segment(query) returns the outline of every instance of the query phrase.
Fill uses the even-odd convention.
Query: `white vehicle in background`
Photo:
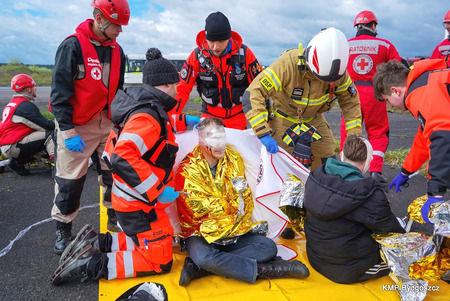
[[[142,83],[142,73],[143,67],[146,61],[145,54],[126,54],[126,61],[125,76],[124,81],[125,85],[134,85]],[[189,54],[185,53],[175,53],[173,54],[163,55],[163,57],[173,62],[176,67],[179,72],[182,67],[184,62],[187,58]]]

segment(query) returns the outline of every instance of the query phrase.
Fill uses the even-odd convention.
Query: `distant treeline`
[[[45,68],[50,69],[52,70],[54,66],[54,65],[38,64],[22,64],[25,66],[33,66]],[[0,66],[7,65],[9,64],[7,63],[0,63]]]
[[[38,86],[51,86],[52,71],[53,65],[27,65],[23,64],[19,61],[15,60],[12,60],[6,64],[0,62],[0,86],[10,86],[12,77],[18,74],[26,74],[31,76],[34,80]]]

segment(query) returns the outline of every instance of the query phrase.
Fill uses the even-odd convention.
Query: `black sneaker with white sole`
[[[79,249],[75,252],[60,265],[53,274],[51,281],[53,285],[57,286],[68,280],[73,277],[77,276],[81,276],[81,281],[83,282],[88,279],[87,272],[87,267],[90,261],[95,253],[95,251],[92,245],[88,244],[83,248]]]
[[[60,258],[59,263],[60,264],[61,264],[75,252],[79,249],[84,247],[89,244],[93,244],[98,240],[98,236],[94,229],[94,228],[91,224],[87,224],[78,232],[74,240],[72,240],[70,244],[66,247]]]

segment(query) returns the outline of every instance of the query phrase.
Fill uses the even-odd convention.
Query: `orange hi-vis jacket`
[[[407,89],[405,93],[405,106],[419,122],[419,127],[414,140],[411,150],[406,157],[402,169],[403,173],[410,174],[416,171],[429,159],[428,166],[428,194],[443,194],[450,185],[450,72],[445,61],[441,59],[430,59],[416,62],[407,79]]]
[[[186,60],[180,72],[180,82],[177,88],[177,97],[178,103],[175,109],[179,115],[189,99],[190,92],[197,83],[197,89],[202,100],[202,117],[214,117],[223,119],[225,126],[238,129],[245,129],[247,124],[242,108],[242,96],[245,90],[262,69],[253,52],[247,46],[243,44],[241,36],[236,32],[232,31],[231,37],[229,41],[231,48],[228,52],[220,57],[216,57],[210,54],[204,30],[197,34],[196,41],[198,47],[189,56]]]
[[[117,213],[117,217],[126,235],[132,238],[137,250],[132,252],[133,261],[129,258],[128,267],[133,271],[135,276],[140,273],[153,271],[159,274],[162,270],[160,266],[169,264],[172,260],[172,251],[173,229],[165,209],[169,204],[159,203],[158,197],[167,185],[173,185],[173,166],[178,148],[170,121],[167,112],[176,104],[175,100],[163,92],[144,83],[142,87],[127,87],[125,91],[119,90],[111,106],[112,121],[121,129],[117,132],[113,130],[108,139],[104,154],[105,161],[109,161],[112,168],[114,183],[111,196],[113,208]],[[116,266],[121,267],[127,266],[123,256],[115,256]],[[124,274],[117,270],[118,275]]]

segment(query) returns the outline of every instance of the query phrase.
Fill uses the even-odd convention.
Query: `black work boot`
[[[27,169],[25,168],[23,163],[21,163],[17,160],[13,158],[11,158],[8,166],[18,174],[18,175],[23,176],[29,175],[30,173],[29,169]]]
[[[88,244],[83,248],[79,249],[75,252],[62,263],[56,270],[53,274],[51,280],[52,284],[56,286],[59,285],[69,278],[73,276],[81,275],[82,277],[81,281],[83,282],[88,279],[87,273],[87,269],[89,262],[95,253],[95,251],[92,245]]]
[[[292,278],[303,279],[309,277],[309,271],[307,267],[301,262],[296,260],[288,261],[278,259],[265,263],[261,263],[257,265],[257,279],[269,279],[288,278]]]
[[[65,249],[60,258],[59,263],[61,264],[74,253],[83,248],[88,244],[93,245],[94,249],[98,250],[98,236],[94,229],[93,225],[87,224],[80,230],[74,239]]]
[[[286,227],[282,232],[280,236],[285,239],[293,239],[295,238],[295,234],[294,230],[290,227]]]
[[[107,230],[111,231],[112,232],[122,232],[122,230],[118,224],[115,211],[113,210],[115,209],[107,209],[108,222],[107,223]]]
[[[57,238],[54,247],[54,251],[57,255],[61,255],[64,251],[65,248],[70,244],[71,240],[71,236],[72,222],[68,223],[65,223],[57,221],[56,224],[56,229],[57,227],[56,234]]]
[[[372,172],[370,173],[371,177],[384,184],[388,182],[387,178],[380,172]]]
[[[179,281],[179,285],[182,286],[187,286],[192,280],[200,278],[208,275],[212,275],[214,274],[210,272],[203,269],[199,267],[194,263],[190,257],[186,257],[181,273]]]

